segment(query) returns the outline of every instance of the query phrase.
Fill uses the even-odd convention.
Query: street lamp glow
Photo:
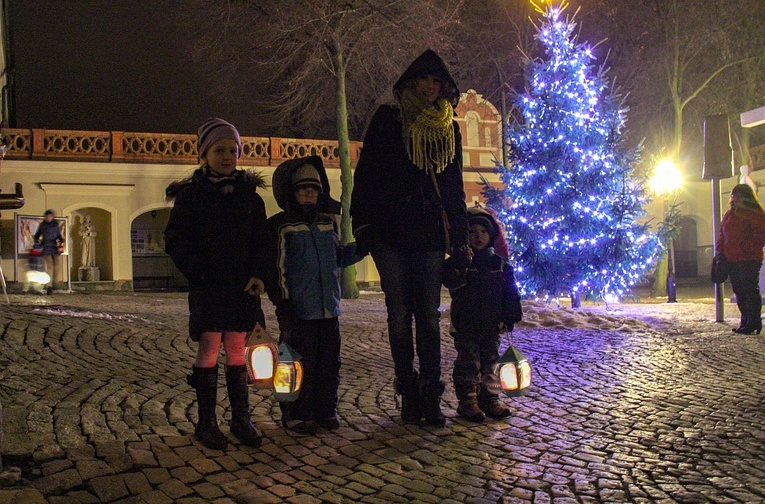
[[[682,187],[683,181],[682,174],[672,160],[668,159],[663,159],[655,166],[653,174],[649,181],[649,186],[652,192],[658,195],[674,193]]]

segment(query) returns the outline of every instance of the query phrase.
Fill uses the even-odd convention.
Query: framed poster
[[[39,224],[43,222],[44,216],[36,216],[15,214],[16,248],[17,255],[28,255],[29,250],[32,248],[34,241],[34,235],[38,228]],[[64,250],[62,255],[69,255],[68,217],[57,217],[55,220],[57,221],[61,230],[61,234],[64,239]]]

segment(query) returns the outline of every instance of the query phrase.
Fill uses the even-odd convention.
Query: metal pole
[[[667,303],[677,303],[675,285],[675,272],[674,249],[674,239],[670,236],[669,241],[667,261],[667,274],[666,283],[668,299]],[[669,213],[669,205],[668,201],[669,195],[665,194],[664,202],[665,218]]]
[[[712,178],[712,201],[713,217],[712,221],[713,227],[713,255],[717,255],[716,245],[716,241],[720,231],[722,214],[721,209],[721,189],[720,180],[716,178]],[[721,282],[720,284],[714,284],[715,292],[715,304],[716,322],[724,322],[725,318],[724,313],[724,286]]]
[[[675,280],[675,269],[674,246],[674,239],[670,238],[668,253],[667,287],[668,297],[668,303],[676,303],[677,301],[676,297]]]

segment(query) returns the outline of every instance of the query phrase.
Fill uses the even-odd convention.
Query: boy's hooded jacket
[[[316,155],[282,162],[275,170],[272,181],[272,190],[277,203],[283,211],[268,219],[276,245],[277,282],[268,289],[269,298],[276,305],[288,299],[296,316],[304,320],[313,320],[340,316],[340,298],[339,269],[353,264],[361,259],[355,252],[355,243],[341,246],[339,235],[340,203],[330,197],[328,179],[321,158]],[[305,164],[312,165],[319,174],[322,190],[319,195],[315,219],[312,223],[296,200],[292,183],[293,173]]]
[[[380,105],[368,127],[354,177],[354,187],[350,212],[353,219],[354,234],[360,244],[383,243],[401,250],[444,250],[446,246],[442,207],[448,218],[451,248],[467,247],[467,220],[462,173],[462,148],[459,127],[454,121],[455,156],[443,170],[435,174],[440,193],[439,197],[430,174],[413,164],[407,153],[400,105]],[[403,88],[413,79],[429,75],[440,76],[448,100],[455,106],[459,99],[459,91],[445,64],[435,52],[427,51],[413,62],[394,86],[394,96],[399,96]]]

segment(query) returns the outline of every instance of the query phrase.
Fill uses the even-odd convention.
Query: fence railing
[[[5,144],[5,159],[18,159],[146,163],[192,164],[197,162],[197,135],[122,132],[118,131],[89,131],[3,128],[0,133]],[[275,166],[286,160],[312,155],[320,155],[326,167],[339,167],[338,141],[271,137],[242,137],[243,154],[239,164],[255,166]],[[355,165],[362,146],[361,142],[352,141],[350,146],[351,162]]]
[[[5,157],[9,159],[26,159],[114,162],[186,164],[197,163],[196,135],[124,132],[120,131],[91,131],[2,128],[0,132],[6,147]],[[243,155],[240,164],[255,166],[275,166],[286,160],[312,155],[319,155],[327,167],[339,167],[338,142],[331,140],[305,139],[270,137],[242,137]],[[765,169],[765,145],[749,149],[753,170]],[[352,141],[350,147],[351,162],[355,167],[363,142]]]

